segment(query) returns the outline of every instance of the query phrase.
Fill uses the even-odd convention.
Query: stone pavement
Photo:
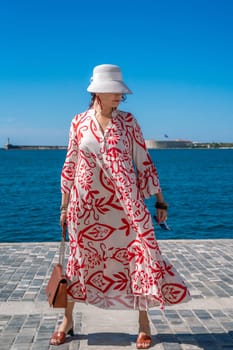
[[[75,336],[68,339],[66,343],[58,347],[48,346],[49,339],[54,330],[62,319],[62,310],[49,309],[45,294],[45,286],[58,256],[58,243],[9,243],[0,245],[0,350],[88,350],[94,350],[135,349],[135,341],[137,334],[137,321],[138,313],[134,311],[117,311],[101,310],[94,307],[76,303],[74,314],[75,328]],[[183,276],[192,294],[192,300],[188,303],[166,308],[164,312],[158,309],[150,309],[150,314],[153,342],[151,349],[164,350],[233,350],[233,239],[231,240],[195,240],[159,241],[160,247],[165,257],[171,261]]]

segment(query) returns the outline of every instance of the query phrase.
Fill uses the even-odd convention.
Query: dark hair
[[[89,104],[89,108],[91,108],[93,105],[95,100],[96,94],[95,93],[91,93],[91,100]],[[122,94],[122,98],[121,101],[124,102],[125,102],[127,98],[126,94]]]

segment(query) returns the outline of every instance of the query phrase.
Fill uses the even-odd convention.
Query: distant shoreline
[[[31,145],[17,145],[7,144],[2,148],[5,150],[66,150],[67,148],[67,146],[42,146],[44,145],[39,146]]]
[[[161,141],[151,140],[145,140],[146,145],[147,149],[233,149],[233,143],[225,142],[218,143],[216,142],[209,143],[209,142],[204,143],[200,142],[195,142],[184,140],[166,140]],[[0,149],[7,150],[67,150],[67,146],[62,146],[54,145],[56,146],[40,145],[15,145],[8,142],[4,147]]]
[[[150,150],[213,150],[217,149],[222,150],[231,150],[233,149],[233,145],[232,147],[178,147],[166,147],[168,148],[160,147],[153,148],[149,147],[146,149]],[[67,150],[67,147],[65,146],[28,146],[26,147],[22,147],[12,148],[6,149],[2,147],[0,150],[5,151],[12,151],[16,150],[19,151],[24,150],[22,151],[29,150],[41,150],[39,151],[48,150]]]
[[[223,142],[219,143],[215,142],[209,143],[211,142],[195,142],[187,140],[164,140],[160,141],[152,140],[146,140],[146,147],[149,149],[233,149],[233,142],[231,143],[227,142]]]

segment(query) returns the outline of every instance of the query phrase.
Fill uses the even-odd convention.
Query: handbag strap
[[[67,226],[65,223],[62,228],[62,234],[59,250],[59,263],[62,267],[62,273],[64,269],[65,252],[65,247],[66,247],[65,243],[66,239],[66,234]]]

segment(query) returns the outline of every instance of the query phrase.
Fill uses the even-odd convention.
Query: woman
[[[122,80],[121,70],[118,66],[105,64],[95,67],[91,83],[87,90],[93,95],[90,108],[85,112],[75,116],[71,124],[68,150],[62,172],[61,180],[62,198],[60,222],[62,226],[67,222],[69,234],[70,252],[67,268],[67,275],[69,279],[68,294],[68,305],[61,325],[51,338],[50,343],[56,345],[63,343],[67,334],[72,334],[73,325],[72,314],[74,302],[86,302],[102,308],[139,309],[139,332],[136,345],[138,349],[150,348],[151,343],[150,328],[147,313],[148,308],[160,305],[161,309],[166,304],[173,304],[189,300],[189,293],[181,278],[171,265],[161,255],[155,236],[151,215],[144,202],[145,198],[156,195],[156,203],[157,219],[159,223],[167,218],[167,205],[164,201],[156,170],[147,151],[140,127],[131,113],[121,111],[117,109],[124,96],[131,92]]]

